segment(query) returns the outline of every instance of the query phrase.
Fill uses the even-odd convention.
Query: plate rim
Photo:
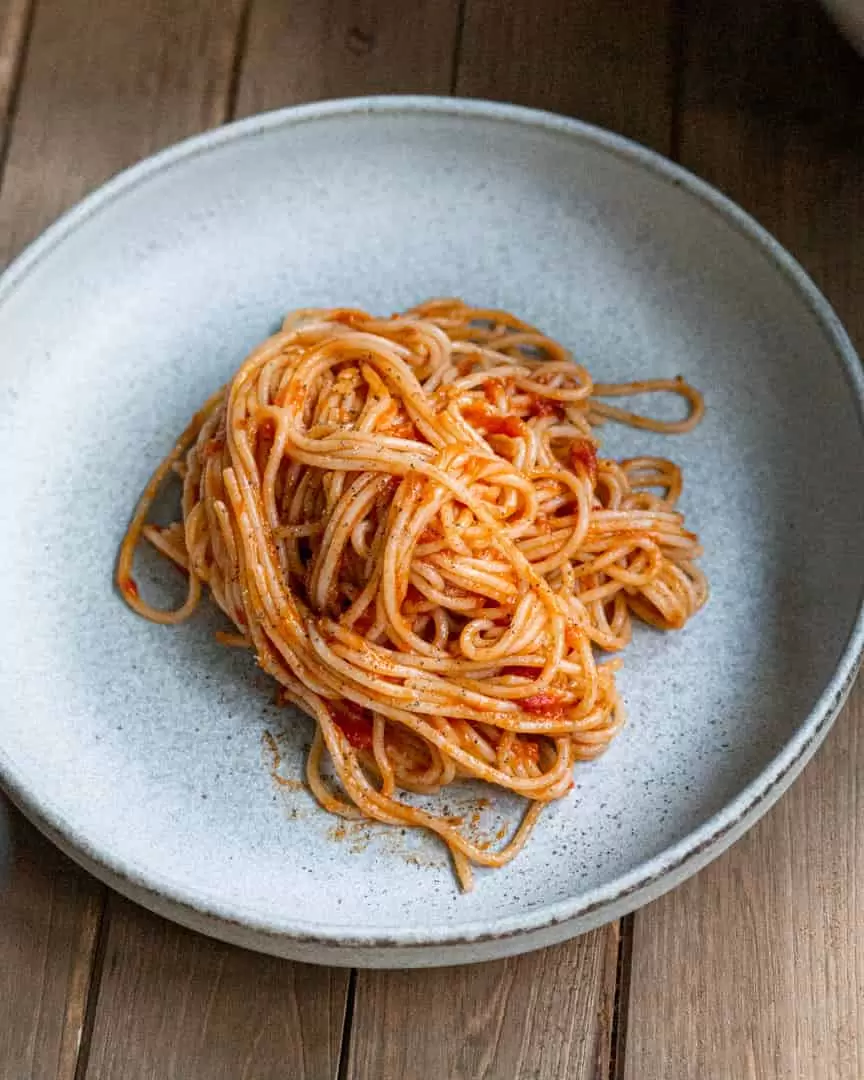
[[[854,681],[864,650],[864,595],[858,595],[856,616],[834,672],[798,729],[762,770],[716,813],[672,845],[609,882],[573,898],[547,903],[522,913],[425,929],[386,926],[355,932],[335,924],[293,920],[291,927],[275,925],[238,906],[195,897],[194,891],[146,876],[108,851],[99,850],[68,826],[46,798],[34,795],[0,745],[0,783],[25,816],[75,860],[122,893],[181,922],[217,936],[288,956],[291,944],[322,947],[325,962],[333,962],[331,950],[349,948],[382,951],[500,943],[566,924],[570,935],[624,914],[680,883],[720,853],[769,809],[797,776],[829,731]],[[422,114],[514,124],[592,145],[647,171],[700,201],[752,244],[786,278],[811,311],[844,374],[856,410],[859,428],[864,436],[864,368],[837,314],[800,264],[768,231],[733,201],[683,167],[632,140],[587,123],[547,111],[478,99],[417,95],[378,95],[322,101],[260,113],[187,138],[121,171],[65,212],[22,252],[0,276],[0,308],[52,252],[94,216],[153,177],[222,146],[279,129],[336,117]]]

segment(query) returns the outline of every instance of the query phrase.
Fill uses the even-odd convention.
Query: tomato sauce
[[[522,699],[518,702],[525,711],[538,714],[547,714],[551,712],[561,712],[561,698],[555,690],[545,690]]]
[[[519,437],[523,434],[524,428],[523,422],[517,416],[511,415],[503,416],[490,412],[478,405],[469,405],[463,411],[463,417],[477,429],[484,432],[488,435],[502,434],[511,437]]]
[[[373,723],[368,710],[362,708],[347,700],[344,700],[337,704],[328,705],[333,721],[353,748],[360,750],[371,750],[373,745]]]
[[[529,416],[536,417],[560,416],[561,410],[561,403],[537,394],[532,394],[528,408]]]
[[[512,755],[523,763],[539,764],[539,746],[538,741],[522,737],[513,746],[511,751]]]
[[[136,583],[133,578],[129,577],[122,581],[120,586],[123,593],[133,599],[138,599],[140,594]]]
[[[589,439],[576,439],[570,449],[571,461],[577,471],[585,471],[592,480],[596,479],[598,462],[595,445]]]

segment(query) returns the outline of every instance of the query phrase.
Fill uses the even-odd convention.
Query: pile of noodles
[[[474,309],[457,300],[437,300],[384,320],[350,309],[297,311],[245,361],[231,381],[204,405],[148,485],[121,550],[117,581],[130,606],[150,619],[175,624],[192,614],[204,586],[237,628],[226,640],[250,647],[285,696],[317,721],[306,777],[321,806],[345,817],[427,828],[448,844],[463,888],[471,885],[471,865],[501,866],[519,852],[544,805],[569,792],[574,762],[600,755],[623,723],[615,680],[618,658],[597,659],[627,646],[634,616],[662,630],[679,629],[705,603],[708,585],[694,562],[702,549],[675,506],[681,491],[681,470],[668,460],[646,457],[617,462],[598,455],[597,425],[609,418],[651,431],[686,432],[703,412],[700,394],[680,379],[601,386],[558,344],[506,312]],[[466,835],[457,821],[400,800],[399,791],[429,793],[462,778],[477,778],[526,797],[528,810],[513,836],[499,851]],[[154,609],[141,598],[132,575],[133,552],[142,535],[188,573],[188,599],[174,613]],[[673,424],[635,415],[600,399],[653,391],[674,392],[688,403],[687,418]],[[145,523],[153,496],[172,469],[183,477],[182,521],[164,530]],[[338,788],[321,773],[326,754],[338,779]]]

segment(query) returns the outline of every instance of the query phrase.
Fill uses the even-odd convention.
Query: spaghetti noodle
[[[557,343],[506,312],[476,309],[456,300],[435,300],[385,320],[351,309],[297,311],[247,359],[229,384],[208,400],[158,469],[140,501],[120,552],[116,580],[130,607],[155,622],[178,623],[194,612],[203,584],[237,629],[224,640],[253,649],[261,667],[279,681],[282,696],[316,719],[316,733],[307,764],[307,781],[321,805],[336,815],[429,829],[447,843],[462,887],[471,888],[472,865],[502,866],[522,848],[543,806],[571,790],[573,763],[600,755],[624,721],[614,676],[620,660],[594,654],[621,650],[630,640],[632,616],[663,630],[680,628],[707,599],[707,583],[694,561],[702,551],[675,506],[681,490],[681,470],[668,460],[645,457],[618,462],[598,457],[596,427],[608,418],[659,433],[692,429],[704,412],[700,394],[681,379],[601,385]],[[454,820],[407,803],[396,792],[432,793],[460,778],[478,778],[526,797],[529,808],[509,841],[497,851],[468,837]],[[187,572],[189,595],[177,611],[156,610],[142,598],[132,576],[133,553],[142,536]],[[688,416],[678,423],[647,419],[600,399],[618,395],[670,391],[686,400]],[[161,484],[173,470],[183,478],[182,521],[163,529],[147,523],[148,510]],[[338,779],[338,790],[321,773],[326,754]]]

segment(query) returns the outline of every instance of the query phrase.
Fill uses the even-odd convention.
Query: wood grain
[[[61,0],[42,0],[37,8],[20,85],[16,114],[9,144],[0,203],[0,261],[6,261],[61,212],[110,175],[146,155],[193,132],[220,122],[224,117],[230,86],[242,0]]]
[[[687,884],[636,915],[625,1076],[630,1080],[704,1077],[765,1080],[859,1080],[864,1074],[864,835],[864,688],[859,686],[820,753],[773,811],[727,854]],[[680,135],[681,160],[749,208],[800,258],[826,292],[860,346],[864,345],[864,109],[864,68],[814,5],[773,0],[754,5],[742,0],[689,4]]]
[[[417,1080],[428,1077],[445,1077],[449,1080],[516,1080],[523,1077],[540,1079],[607,1077],[618,946],[617,924],[564,945],[517,958],[467,967],[407,972],[359,972],[347,1072],[351,1080]]]
[[[109,904],[110,922],[87,1080],[281,1080],[323,1080],[336,1077],[348,979],[347,971],[294,964],[230,947],[177,927],[112,894]]]
[[[10,811],[11,848],[8,864],[0,850],[0,1074],[15,1080],[44,1077],[53,1080],[73,1080],[92,965],[104,899],[104,888],[66,859],[15,812]]]
[[[388,0],[369,0],[361,5],[349,0],[252,0],[236,110],[239,116],[313,99],[381,93],[446,93],[450,90],[459,14],[459,0],[415,0],[411,4],[397,5]]]
[[[674,75],[671,0],[642,0],[634,4],[619,0],[542,0],[501,4],[498,0],[467,0],[456,89],[461,94],[515,102],[564,113],[604,126],[664,151],[668,148]]]
[[[15,77],[28,35],[30,5],[24,0],[0,0],[0,153],[7,114],[15,113],[0,204],[0,261],[9,257],[60,211],[115,170],[184,135],[221,121],[234,99],[241,114],[320,96],[387,91],[457,91],[557,109],[614,128],[662,150],[669,148],[678,43],[667,0],[628,5],[597,0],[542,0],[537,4],[466,0],[463,34],[457,42],[458,0],[401,5],[343,0],[200,0],[39,0],[19,92]],[[636,918],[626,1054],[618,1054],[616,1074],[630,1079],[864,1077],[864,936],[864,848],[859,824],[864,804],[864,694],[860,689],[818,758],[776,810],[726,857]],[[686,4],[678,144],[683,161],[745,203],[799,255],[864,343],[864,109],[864,70],[812,5],[790,0],[693,0]],[[114,898],[103,926],[104,968],[95,1003],[88,1079],[335,1077],[348,975],[283,963],[208,942]],[[554,950],[496,964],[439,971],[359,974],[347,1065],[349,1077],[607,1078],[618,931],[612,926]],[[14,1077],[72,1078],[100,916],[102,890],[14,817],[17,856],[0,899],[0,1073]]]

